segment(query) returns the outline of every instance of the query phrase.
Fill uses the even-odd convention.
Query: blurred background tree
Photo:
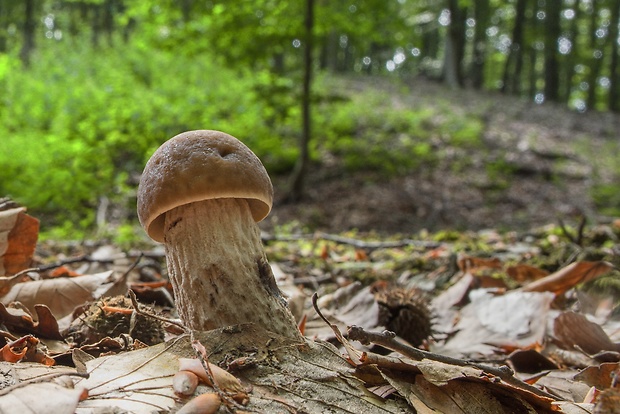
[[[68,225],[92,225],[96,219],[95,211],[110,198],[130,194],[146,158],[162,141],[183,130],[206,127],[225,130],[244,139],[261,156],[272,173],[295,173],[289,182],[294,199],[303,197],[304,166],[330,138],[337,139],[339,126],[332,130],[324,113],[310,111],[310,105],[336,105],[343,98],[324,80],[331,76],[377,76],[442,82],[452,88],[475,88],[520,96],[539,104],[551,100],[578,111],[620,111],[620,72],[618,60],[620,0],[440,0],[354,0],[347,2],[319,0],[293,1],[259,0],[234,2],[197,0],[0,0],[0,193],[12,195],[39,211],[52,213]],[[323,141],[319,144],[310,135],[321,126]]]

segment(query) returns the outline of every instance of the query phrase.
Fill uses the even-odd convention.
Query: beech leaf
[[[72,313],[75,307],[105,295],[111,295],[120,277],[112,271],[105,272],[69,278],[59,278],[25,282],[14,285],[7,294],[0,298],[0,302],[6,305],[12,302],[18,301],[28,308],[34,314],[36,304],[46,304],[57,319]]]
[[[584,283],[610,271],[614,266],[610,263],[604,261],[590,262],[583,261],[573,263],[543,278],[530,283],[523,287],[523,291],[528,292],[539,292],[548,291],[560,295],[580,283]]]

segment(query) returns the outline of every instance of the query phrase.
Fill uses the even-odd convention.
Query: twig
[[[159,259],[165,257],[163,253],[152,251],[131,251],[133,252],[115,254],[105,258],[96,259],[89,255],[82,255],[57,261],[57,262],[45,265],[39,266],[39,271],[45,271],[60,267],[64,265],[84,262],[89,263],[98,263],[109,264],[114,263],[115,260],[129,258],[145,258],[143,257]]]
[[[123,274],[122,278],[120,279],[125,279],[125,278],[139,263],[144,256],[141,252],[136,259]]]
[[[51,264],[43,265],[39,266],[39,271],[45,271],[49,270],[63,266],[67,264],[71,264],[84,262],[93,263],[112,263],[115,261],[112,259],[95,259],[88,255],[83,255],[72,258],[64,259]]]
[[[7,282],[14,280],[30,272],[40,272],[40,268],[29,268],[18,272],[13,275],[4,277],[0,277],[0,281]]]
[[[566,227],[565,223],[560,217],[559,221],[558,219],[560,228],[564,236],[569,239],[570,242],[582,248],[585,226],[587,221],[586,216],[582,214],[580,218],[579,226],[578,226],[576,235],[571,234]]]
[[[158,320],[178,327],[185,333],[189,332],[189,329],[182,324],[174,320],[157,315],[151,313],[139,308],[139,304],[137,300],[136,296],[133,290],[129,290],[128,293],[134,309],[136,313],[140,315]]]
[[[206,373],[208,378],[211,383],[211,386],[220,397],[228,406],[232,406],[238,409],[248,411],[248,409],[235,401],[233,397],[232,397],[219,387],[212,372],[205,347],[194,337],[194,331],[192,331],[190,335],[191,341],[191,345],[197,357]],[[248,412],[254,412],[252,409]]]

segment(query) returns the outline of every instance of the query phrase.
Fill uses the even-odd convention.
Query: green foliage
[[[141,171],[147,158],[163,141],[184,130],[205,128],[225,130],[243,140],[274,167],[295,160],[294,143],[284,144],[283,138],[272,131],[264,121],[274,111],[255,94],[254,78],[211,66],[208,60],[198,61],[182,55],[133,47],[95,51],[79,45],[57,44],[41,51],[30,71],[12,70],[5,73],[0,82],[5,93],[0,99],[0,135],[2,139],[0,155],[0,194],[10,194],[39,214],[54,213],[57,219],[49,224],[60,225],[66,220],[75,223],[88,217],[79,227],[92,224],[99,197],[105,195],[115,201],[129,198],[133,185],[127,181]],[[62,67],[55,62],[60,56],[68,63]],[[280,124],[286,126],[287,119],[281,119]]]
[[[472,148],[480,148],[483,125],[479,119],[469,114],[455,112],[452,108],[448,109],[446,105],[410,107],[394,105],[392,93],[372,92],[357,93],[349,102],[324,105],[316,116],[319,130],[324,138],[322,145],[328,151],[344,159],[345,166],[351,171],[362,170],[375,170],[389,175],[402,174],[425,165],[433,165],[445,156],[440,147],[452,146]],[[442,142],[439,148],[437,142]]]

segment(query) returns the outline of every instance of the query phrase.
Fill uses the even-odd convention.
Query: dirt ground
[[[490,93],[483,94],[470,90],[452,91],[434,83],[418,80],[409,84],[409,95],[395,96],[393,105],[433,105],[436,99],[452,102],[455,110],[472,111],[472,116],[479,116],[485,124],[483,139],[486,151],[454,148],[452,157],[431,168],[414,171],[401,176],[386,178],[370,171],[346,172],[335,161],[314,164],[307,179],[307,198],[298,203],[288,204],[281,202],[286,184],[286,177],[274,177],[276,201],[272,214],[261,226],[268,231],[277,225],[295,220],[310,230],[334,232],[350,230],[411,234],[423,229],[435,231],[441,229],[476,230],[487,228],[523,231],[541,225],[571,220],[583,213],[593,221],[608,220],[599,214],[592,198],[592,185],[602,182],[613,185],[618,173],[610,163],[620,155],[618,135],[620,128],[620,115],[597,112],[577,113],[562,106],[548,103],[537,105],[527,100]],[[490,177],[484,165],[499,159],[510,166],[510,173],[499,177]],[[454,171],[452,164],[467,156],[470,166],[466,171]]]

